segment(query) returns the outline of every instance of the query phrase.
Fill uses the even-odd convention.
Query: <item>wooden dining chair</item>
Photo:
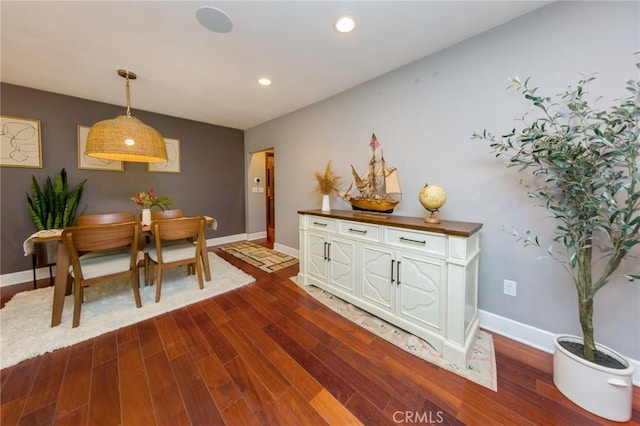
[[[142,306],[139,290],[138,259],[138,240],[140,235],[141,225],[136,221],[118,223],[83,226],[78,226],[65,229],[62,234],[62,240],[68,252],[71,266],[69,272],[73,279],[74,305],[72,327],[77,327],[80,321],[81,307],[83,299],[83,288],[89,285],[120,277],[129,277],[137,308]]]
[[[134,212],[115,212],[117,213],[91,214],[80,215],[77,220],[77,226],[88,226],[92,225],[116,223],[135,221],[136,220]],[[139,241],[138,246],[139,250],[138,265],[139,268],[143,268],[143,272],[146,280],[147,272],[147,264],[145,261],[145,256],[143,250],[145,246],[145,239]]]
[[[165,219],[152,221],[151,228],[154,244],[147,252],[150,261],[149,266],[149,276],[152,284],[154,279],[154,267],[157,266],[158,276],[156,287],[156,302],[160,301],[163,270],[165,269],[182,265],[187,265],[195,268],[198,280],[199,288],[203,290],[202,267],[200,259],[201,250],[204,244],[204,230],[206,219],[201,216],[170,219]]]

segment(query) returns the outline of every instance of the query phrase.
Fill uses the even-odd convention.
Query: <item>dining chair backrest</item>
[[[131,285],[137,307],[141,307],[141,300],[139,290],[138,265],[138,243],[142,225],[137,221],[126,222],[70,227],[63,230],[62,241],[67,250],[71,266],[69,276],[73,276],[74,307],[72,327],[78,327],[80,320],[80,316],[84,287],[99,282],[118,277],[128,277]]]
[[[131,245],[137,251],[138,238],[140,231],[140,223],[136,221],[88,225],[66,228],[63,232],[63,240],[70,252],[74,251],[81,252],[107,250]]]
[[[77,226],[83,226],[115,223],[128,222],[135,221],[135,214],[132,212],[118,212],[120,213],[97,214],[90,214],[80,215],[77,220]]]
[[[197,245],[203,243],[204,234],[205,218],[201,216],[196,216],[192,217],[184,217],[169,219],[164,219],[152,221],[150,228],[157,248],[160,249],[161,241],[172,241],[192,238]]]
[[[151,220],[155,220],[175,218],[179,218],[184,217],[183,209],[171,209],[169,210],[151,210]]]

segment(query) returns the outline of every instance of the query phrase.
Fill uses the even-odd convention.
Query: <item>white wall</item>
[[[518,182],[522,176],[493,157],[486,143],[470,140],[472,133],[486,128],[499,134],[511,129],[528,106],[515,92],[507,91],[508,76],[530,77],[550,95],[561,92],[567,85],[577,81],[579,72],[599,72],[598,80],[591,85],[591,91],[610,99],[625,96],[624,82],[631,78],[638,78],[633,53],[640,50],[640,7],[638,2],[558,2],[545,7],[472,39],[387,74],[353,89],[245,132],[246,153],[275,146],[277,174],[276,211],[277,243],[294,248],[298,247],[297,210],[320,208],[320,196],[313,192],[313,174],[331,160],[338,174],[350,177],[350,163],[360,170],[366,166],[370,153],[368,145],[371,133],[375,132],[384,150],[385,159],[399,170],[404,196],[395,213],[404,216],[421,216],[426,213],[417,200],[418,191],[426,182],[444,187],[449,197],[440,214],[445,219],[483,223],[479,305],[482,310],[552,332],[580,333],[577,317],[575,290],[568,276],[554,261],[537,259],[546,250],[523,247],[501,228],[532,229],[546,242],[554,227],[544,209],[535,207]],[[640,285],[620,279],[601,290],[596,301],[596,340],[633,358],[640,359]],[[519,295],[515,298],[502,295],[503,279],[517,280]],[[336,209],[351,209],[347,203],[334,199],[331,206]],[[249,211],[247,229],[253,229],[257,215]]]

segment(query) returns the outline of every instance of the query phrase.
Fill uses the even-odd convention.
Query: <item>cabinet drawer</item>
[[[414,231],[398,228],[385,228],[384,243],[388,245],[400,248],[414,250],[432,254],[444,257],[446,252],[446,243],[447,237],[443,235],[425,232]]]
[[[342,235],[347,236],[351,238],[356,239],[374,242],[381,242],[381,226],[356,222],[340,221],[339,224],[339,228],[338,232]]]
[[[329,218],[325,218],[311,215],[306,215],[307,223],[307,228],[312,229],[323,230],[329,232],[336,232],[337,228],[337,220]]]

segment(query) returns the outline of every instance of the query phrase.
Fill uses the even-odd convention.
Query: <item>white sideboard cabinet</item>
[[[425,223],[422,218],[370,214],[347,211],[322,212],[318,210],[299,211],[300,265],[298,280],[301,284],[317,286],[425,340],[448,360],[465,368],[478,331],[477,290],[479,252],[479,231],[482,225],[478,223],[444,221],[438,224]]]

